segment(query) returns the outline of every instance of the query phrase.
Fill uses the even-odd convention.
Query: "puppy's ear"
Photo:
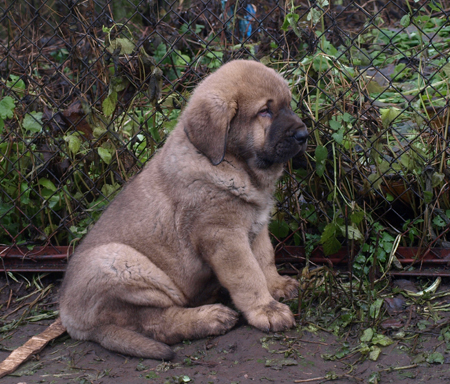
[[[237,102],[226,100],[225,97],[215,94],[207,93],[201,96],[196,95],[192,98],[183,116],[184,129],[191,143],[215,165],[220,164],[225,156],[227,137],[231,121],[235,115],[237,110]]]

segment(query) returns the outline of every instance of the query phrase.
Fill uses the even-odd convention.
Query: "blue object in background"
[[[245,8],[246,12],[245,16],[237,21],[237,25],[240,36],[245,37],[250,37],[253,31],[252,27],[252,23],[256,18],[256,6],[253,4],[248,4]],[[231,6],[227,12],[227,18],[232,18],[234,15],[234,6]],[[222,0],[222,9],[225,10],[227,0]],[[228,28],[231,21],[227,21],[226,25]]]
[[[246,35],[249,38],[252,32],[252,22],[257,19],[256,18],[256,6],[252,4],[248,4],[246,7],[247,14],[245,15],[243,23],[247,32]]]

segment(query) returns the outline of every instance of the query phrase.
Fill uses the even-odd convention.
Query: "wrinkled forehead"
[[[241,88],[241,91],[245,99],[257,99],[266,98],[276,100],[281,103],[290,103],[291,95],[287,82],[278,74],[274,71],[268,68],[264,68],[265,70],[258,73],[253,72],[244,76],[243,83],[247,85]]]

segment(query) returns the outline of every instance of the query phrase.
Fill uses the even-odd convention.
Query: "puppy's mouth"
[[[276,155],[280,158],[280,162],[284,162],[288,160],[294,156],[298,154],[306,151],[309,133],[304,124],[302,123],[300,127],[290,136],[287,137],[284,141],[279,143],[276,147]]]
[[[307,142],[308,134],[304,132],[298,133],[297,131],[294,136],[290,136],[279,142],[273,147],[273,149],[267,152],[265,151],[261,151],[256,154],[256,163],[258,167],[264,169],[269,167],[275,164],[280,164],[285,163],[298,154],[305,152],[307,147]]]

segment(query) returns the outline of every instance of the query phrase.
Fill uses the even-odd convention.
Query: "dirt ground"
[[[393,338],[394,343],[381,348],[381,352],[376,361],[372,361],[358,350],[353,353],[347,353],[350,348],[360,345],[359,333],[350,329],[341,335],[336,335],[328,331],[320,330],[312,324],[300,325],[295,329],[279,334],[261,332],[241,322],[232,331],[223,336],[186,342],[173,346],[178,358],[171,362],[134,358],[107,351],[95,343],[74,341],[66,334],[53,341],[40,353],[24,364],[14,374],[3,377],[0,382],[5,384],[34,383],[182,383],[320,383],[330,381],[341,383],[421,383],[435,384],[450,381],[450,357],[447,353],[448,344],[442,336],[444,327],[428,322],[415,337]],[[12,350],[20,346],[33,336],[43,331],[54,319],[44,317],[54,317],[57,306],[57,293],[61,276],[53,274],[36,283],[28,277],[29,284],[18,278],[18,282],[2,277],[0,281],[0,331],[0,361],[4,360]],[[386,328],[385,334],[392,337],[399,329],[394,324],[410,324],[412,310],[406,310],[389,319],[394,325]],[[22,316],[21,325],[15,325]]]

